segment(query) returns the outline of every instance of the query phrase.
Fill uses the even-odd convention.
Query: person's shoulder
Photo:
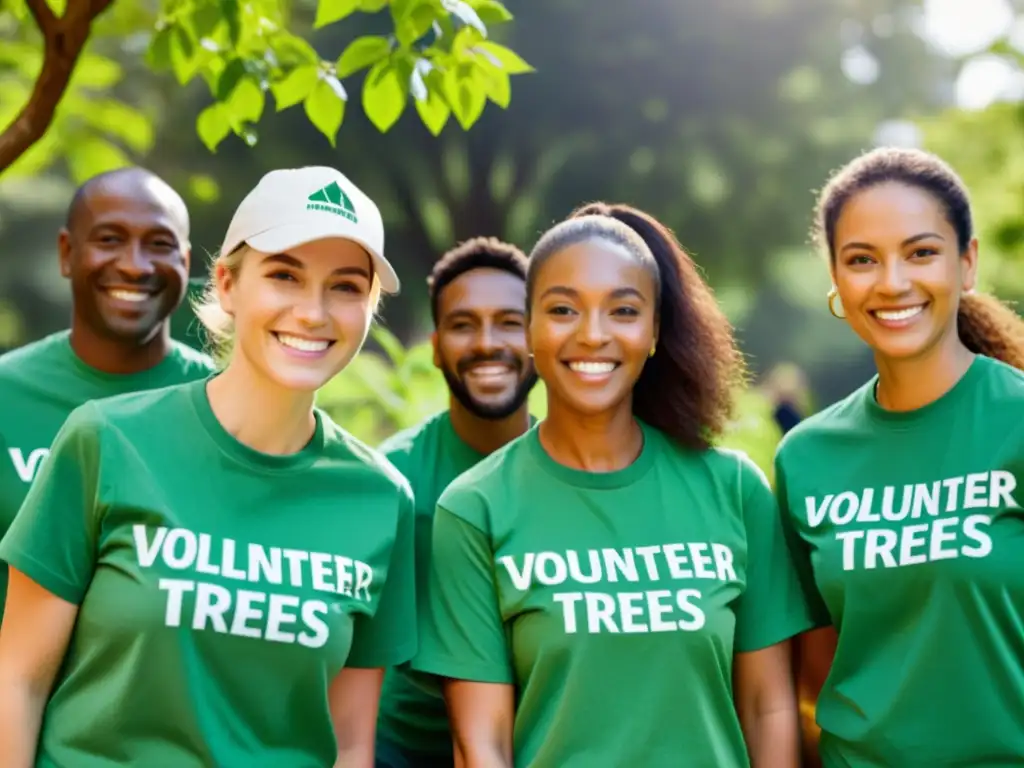
[[[807,417],[783,436],[776,450],[776,456],[781,457],[819,447],[823,441],[861,429],[864,423],[865,399],[872,396],[877,377],[873,377],[869,381],[844,398]]]
[[[170,354],[183,380],[189,380],[206,378],[216,371],[216,364],[210,356],[178,340],[172,340]]]
[[[121,401],[133,395],[119,395],[111,398],[89,400],[73,408],[64,421],[54,442],[64,442],[71,441],[78,444],[98,444],[106,442],[102,435],[122,433],[126,426],[130,427],[132,408],[125,409]]]
[[[136,423],[144,423],[149,427],[153,422],[170,413],[177,420],[177,412],[191,403],[191,391],[193,387],[203,386],[203,381],[190,381],[158,388],[138,390],[92,400],[87,405],[92,405],[107,424],[128,427]]]
[[[770,489],[770,483],[764,470],[745,451],[725,446],[713,446],[704,453],[705,462],[713,469],[715,474],[727,481],[737,482],[746,490],[753,486],[764,486]]]
[[[0,357],[0,379],[7,379],[18,378],[25,374],[35,371],[39,366],[43,366],[54,357],[65,353],[69,340],[69,331],[65,330],[57,332],[4,353]]]
[[[524,471],[528,473],[532,468],[524,468],[524,464],[529,461],[529,441],[537,439],[531,430],[493,452],[458,476],[445,488],[437,502],[438,506],[478,528],[487,531],[492,529],[492,516],[502,508],[509,512],[509,500],[528,487],[523,478]],[[505,513],[499,513],[498,517],[504,519]]]
[[[440,426],[447,412],[442,412],[428,417],[419,423],[406,428],[394,434],[382,442],[376,449],[383,454],[391,461],[397,464],[411,456]]]
[[[648,428],[645,432],[645,436],[658,441],[657,447],[659,460],[669,462],[675,466],[707,473],[718,482],[733,483],[744,478],[766,479],[764,472],[754,460],[745,451],[723,445],[715,444],[700,449],[682,445],[658,429]]]
[[[398,492],[411,498],[412,494],[411,488],[406,478],[384,454],[379,448],[373,448],[337,424],[325,411],[317,409],[317,417],[321,422],[324,433],[324,446],[325,458],[329,461],[335,460],[340,462],[360,465],[367,471],[381,478]]]
[[[979,355],[976,363],[982,366],[982,380],[985,393],[995,400],[1004,402],[1008,405],[1013,403],[1019,406],[1024,405],[1024,371],[996,359]]]
[[[446,491],[458,492],[469,489],[482,490],[498,490],[506,484],[510,475],[515,473],[529,454],[529,441],[537,439],[531,430],[512,440],[490,454],[458,476],[448,487]]]

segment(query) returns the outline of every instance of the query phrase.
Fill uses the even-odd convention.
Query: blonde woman
[[[376,712],[383,668],[409,660],[416,651],[411,492],[390,465],[314,408],[314,392],[349,363],[363,344],[381,292],[397,293],[399,280],[383,255],[383,229],[378,207],[342,174],[328,167],[271,171],[243,201],[232,220],[198,315],[217,342],[224,370],[204,381],[90,403],[72,412],[0,551],[11,570],[6,620],[0,633],[0,740],[5,768],[151,766],[164,768],[372,766]]]

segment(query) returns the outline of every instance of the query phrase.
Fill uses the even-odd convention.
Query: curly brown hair
[[[476,237],[463,242],[448,251],[439,258],[427,279],[428,293],[433,321],[437,325],[439,296],[444,288],[464,273],[480,268],[492,268],[508,272],[525,280],[527,264],[526,255],[516,246],[493,237]]]
[[[953,169],[939,157],[921,150],[888,147],[876,149],[859,156],[835,173],[822,191],[818,201],[815,234],[831,263],[835,263],[834,241],[836,225],[844,207],[858,192],[886,183],[898,183],[917,188],[930,194],[942,205],[948,221],[956,233],[959,251],[965,252],[974,236],[973,222],[968,192],[963,182]],[[994,358],[1024,371],[1024,322],[1013,309],[995,297],[984,294],[973,293],[961,296],[958,313],[958,333],[965,346],[973,352]]]
[[[991,295],[975,293],[964,295],[961,299],[958,315],[958,329],[961,340],[971,350],[999,360],[1020,370],[1024,370],[1024,322],[1011,307]]]
[[[683,445],[698,450],[706,449],[724,431],[735,412],[736,391],[747,381],[744,359],[736,343],[732,327],[691,257],[686,253],[670,229],[650,215],[629,205],[595,202],[582,206],[542,236],[530,255],[527,277],[527,305],[531,304],[536,273],[543,262],[556,253],[581,242],[601,239],[624,246],[653,271],[657,290],[658,343],[634,387],[632,406],[635,416]]]

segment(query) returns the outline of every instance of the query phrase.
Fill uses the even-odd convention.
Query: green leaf
[[[359,0],[319,0],[314,23],[314,29],[318,29],[341,20],[358,10],[359,4]]]
[[[196,46],[190,32],[181,25],[173,27],[171,34],[170,49],[171,66],[180,85],[184,85],[191,80],[196,71]]]
[[[391,45],[388,39],[382,36],[362,36],[352,41],[346,48],[337,61],[336,70],[338,77],[343,78],[372,65],[388,56],[391,50]]]
[[[256,81],[250,75],[240,79],[225,104],[236,126],[243,126],[248,123],[258,122],[262,115],[265,102],[265,94]]]
[[[276,104],[276,111],[281,111],[305,100],[318,81],[319,66],[315,65],[307,65],[298,67],[290,72],[286,77],[272,87],[272,91]]]
[[[22,22],[28,20],[29,15],[27,6],[24,0],[6,0],[3,4],[4,8],[12,13],[12,14],[17,21]]]
[[[493,64],[500,67],[510,75],[533,72],[536,70],[512,50],[492,41],[484,41],[476,44],[474,48],[482,53]]]
[[[215,152],[218,145],[231,131],[231,122],[227,108],[221,103],[217,102],[207,107],[199,114],[196,124],[197,132],[201,140],[210,152]]]
[[[446,13],[436,18],[434,23],[434,27],[436,35],[434,43],[454,39],[456,35],[454,19],[449,14]]]
[[[304,101],[305,112],[310,121],[328,140],[333,148],[336,144],[336,138],[344,117],[345,102],[331,85],[321,78],[312,89],[309,95]]]
[[[467,61],[476,58],[478,54],[475,47],[486,40],[485,36],[480,33],[475,27],[464,26],[455,33],[451,47],[451,53],[457,61]]]
[[[209,37],[214,37],[219,27],[224,21],[223,11],[217,3],[201,2],[190,16],[190,25],[197,39]]]
[[[223,16],[228,26],[229,38],[233,46],[237,46],[241,38],[242,27],[241,22],[241,9],[239,0],[219,0],[219,5]]]
[[[358,6],[361,11],[368,13],[373,13],[378,12],[388,5],[389,0],[359,0]]]
[[[151,69],[158,72],[166,70],[172,66],[171,42],[173,37],[173,27],[164,27],[153,35],[145,55],[146,60]]]
[[[219,58],[214,58],[201,67],[199,73],[205,83],[211,95],[215,98],[217,93],[219,80],[226,67],[223,59]]]
[[[328,85],[343,102],[348,100],[347,92],[344,87],[336,77],[328,74],[324,74],[321,79]]]
[[[444,88],[447,99],[458,122],[464,130],[468,130],[479,118],[486,104],[487,97],[483,80],[476,76],[476,69],[461,64],[458,68],[450,69],[444,75]]]
[[[445,125],[451,113],[451,108],[438,91],[431,89],[428,93],[427,99],[422,101],[418,100],[414,102],[418,113],[423,123],[433,136],[438,136]]]
[[[201,202],[208,203],[214,203],[220,198],[220,188],[218,183],[214,177],[206,174],[197,174],[190,177],[188,181],[188,186],[190,195]]]
[[[464,0],[447,0],[444,7],[460,20],[466,26],[474,29],[481,35],[486,37],[487,33],[486,27],[474,8]]]
[[[308,64],[320,64],[320,58],[315,49],[306,40],[290,33],[283,33],[275,36],[272,42],[272,48],[273,54],[278,60],[279,65],[285,70]]]
[[[377,63],[369,72],[364,83],[362,98],[364,110],[371,121],[382,134],[388,131],[401,116],[406,104],[406,91],[396,66],[389,59]]]
[[[116,137],[132,150],[141,154],[147,152],[153,147],[154,133],[151,122],[143,113],[128,105],[115,100],[92,101],[87,108],[81,110],[80,117],[93,128]]]
[[[219,101],[226,101],[231,95],[237,85],[246,74],[246,68],[243,60],[239,58],[234,58],[229,61],[219,75],[214,96]]]
[[[131,162],[121,149],[115,145],[99,137],[93,137],[76,143],[73,152],[68,153],[67,160],[71,177],[76,184],[80,184],[90,178],[101,173],[130,165]]]
[[[119,82],[123,74],[121,66],[114,60],[94,54],[83,55],[75,68],[71,81],[71,85],[95,89],[107,89]]]
[[[490,66],[482,66],[477,68],[478,77],[483,83],[486,96],[494,103],[504,109],[510,105],[511,96],[510,75],[506,72]]]
[[[495,0],[470,0],[469,4],[474,8],[483,24],[489,25],[507,22],[513,20],[513,15],[509,12],[505,6]]]
[[[394,20],[394,24],[397,38],[400,44],[405,47],[410,47],[430,30],[434,22],[438,17],[438,9],[436,4],[430,0],[411,0],[413,1],[403,6],[400,15]],[[391,10],[395,10],[394,4]]]

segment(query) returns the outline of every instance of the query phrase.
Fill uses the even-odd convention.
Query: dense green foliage
[[[345,115],[353,76],[363,73],[360,105],[371,123],[381,132],[389,131],[412,101],[423,124],[436,136],[452,116],[464,130],[477,122],[488,102],[507,108],[511,98],[510,76],[533,71],[514,51],[489,38],[490,29],[513,18],[499,0],[317,0],[314,13],[304,3],[272,0],[159,0],[158,7],[138,0],[77,0],[79,6],[93,4],[96,16],[71,14],[64,0],[6,0],[0,12],[0,128],[0,173],[32,176],[63,157],[75,181],[129,163],[129,154],[144,155],[154,147],[152,99],[123,87],[131,68],[129,53],[143,53],[143,61],[154,72],[171,74],[179,87],[202,81],[209,94],[194,127],[210,152],[233,133],[251,146],[258,142],[258,125],[265,112],[301,108],[309,122],[334,146]],[[323,54],[310,41],[319,31],[360,13],[388,17],[388,33],[355,36],[338,54]],[[47,131],[44,105],[58,100]],[[74,40],[85,39],[81,55],[75,60]],[[26,147],[23,131],[40,132]],[[64,57],[55,51],[62,47],[73,47]]]

